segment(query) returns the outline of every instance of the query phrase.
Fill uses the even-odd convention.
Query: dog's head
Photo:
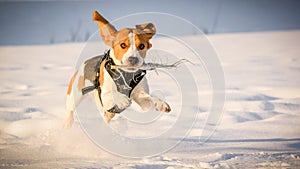
[[[147,50],[151,48],[151,44],[149,41],[153,36],[156,32],[155,26],[151,23],[147,23],[139,25],[136,25],[136,28],[125,28],[120,30],[116,30],[114,26],[110,24],[107,20],[96,11],[94,11],[93,20],[97,22],[100,30],[101,37],[103,41],[106,45],[110,46],[114,57],[114,61],[119,64],[130,67],[135,67],[137,68],[143,64],[145,59]]]

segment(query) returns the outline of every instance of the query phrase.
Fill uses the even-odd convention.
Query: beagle
[[[154,108],[158,111],[167,112],[171,111],[170,105],[158,98],[149,95],[149,89],[146,77],[146,70],[139,69],[144,63],[147,51],[153,46],[149,41],[156,34],[156,27],[151,23],[147,23],[138,25],[134,28],[125,28],[118,31],[115,27],[96,11],[93,12],[93,20],[98,23],[101,37],[104,43],[111,48],[103,55],[94,57],[85,61],[73,75],[68,85],[66,106],[67,110],[67,114],[64,123],[64,127],[69,127],[72,125],[74,118],[74,112],[77,106],[84,97],[87,92],[94,92],[96,103],[104,112],[105,121],[109,123],[116,113],[120,113],[131,105],[133,99],[142,109],[146,111]]]

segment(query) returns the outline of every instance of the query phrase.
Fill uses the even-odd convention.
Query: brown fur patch
[[[93,16],[93,20],[97,22],[100,30],[100,34],[102,39],[105,44],[111,46],[112,44],[113,38],[113,34],[117,31],[114,26],[110,24],[107,20],[96,11],[94,11]]]
[[[101,88],[103,86],[104,80],[104,67],[105,69],[104,65],[105,67],[105,62],[102,62],[100,66],[100,76],[98,80],[99,80],[100,86]]]
[[[145,58],[146,57],[146,53],[148,49],[150,49],[152,45],[151,44],[149,41],[149,40],[146,35],[147,34],[142,34],[138,32],[137,34],[136,32],[135,40],[136,48],[138,49],[139,53],[141,56],[141,57]],[[139,49],[139,46],[142,44],[146,45],[144,46],[146,47],[142,50]]]
[[[73,84],[74,82],[74,80],[78,72],[77,70],[73,75],[69,83],[67,93],[69,95],[71,93]]]
[[[130,46],[129,36],[128,38],[129,32],[132,30],[127,28],[126,28],[124,29],[123,29],[116,33],[116,34],[113,44],[112,49],[113,47],[115,57],[120,61],[121,61],[123,56],[127,51]],[[120,45],[123,43],[125,43],[126,47],[123,49]]]
[[[136,47],[139,52],[141,56],[141,57],[145,58],[147,49],[151,48],[152,45],[150,44],[149,40],[150,40],[148,36],[140,30],[136,29],[133,29],[125,28],[116,33],[112,48],[113,48],[115,57],[120,61],[122,60],[122,58],[127,51],[130,46],[130,40],[128,36],[131,30],[135,35],[134,40],[135,38],[135,43]],[[139,49],[139,45],[141,44],[143,44],[147,47],[142,50]],[[123,49],[120,45],[125,42],[126,48]]]
[[[80,76],[78,82],[78,89],[81,90],[85,87],[85,81],[84,76]]]

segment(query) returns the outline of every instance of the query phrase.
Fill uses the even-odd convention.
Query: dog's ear
[[[114,26],[110,24],[107,20],[96,11],[94,11],[93,14],[93,20],[97,22],[100,30],[100,34],[102,39],[106,45],[112,46],[112,40],[113,42],[115,32],[117,32],[117,31]]]
[[[144,34],[145,32],[146,37],[149,39],[150,39],[154,36],[156,32],[156,28],[155,28],[154,24],[150,23],[143,23],[145,24],[136,25],[136,29],[138,29],[142,31]]]

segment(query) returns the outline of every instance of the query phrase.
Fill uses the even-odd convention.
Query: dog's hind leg
[[[64,128],[68,128],[71,127],[74,121],[74,114],[76,106],[79,104],[82,99],[82,92],[78,89],[76,84],[79,84],[80,82],[80,77],[82,76],[79,76],[80,72],[76,71],[73,75],[69,83],[67,93],[66,104],[66,108],[67,112],[65,118],[63,122],[63,126]]]

